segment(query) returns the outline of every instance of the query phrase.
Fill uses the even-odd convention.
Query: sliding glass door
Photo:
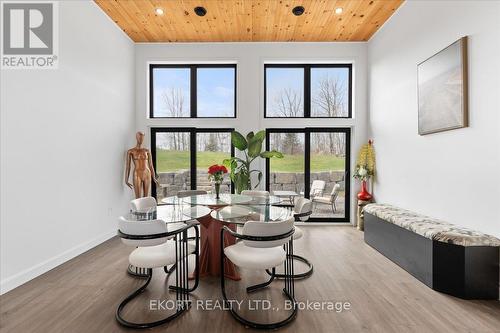
[[[153,186],[153,194],[159,202],[165,197],[175,195],[181,190],[197,189],[201,190],[212,191],[212,187],[208,179],[208,167],[214,164],[221,164],[224,159],[234,156],[234,150],[231,144],[231,133],[234,129],[208,129],[186,128],[151,128],[151,142],[153,162],[156,171],[159,177],[160,186]],[[233,190],[228,176],[227,179],[221,188],[221,193],[228,193]]]
[[[286,156],[282,159],[272,159],[266,163],[266,186],[269,191],[293,191],[299,196],[304,196],[313,200],[313,213],[309,221],[330,222],[345,222],[349,220],[349,201],[350,129],[344,128],[314,128],[292,129],[267,129],[266,149],[275,149],[281,152]]]
[[[346,194],[345,184],[346,166],[346,138],[347,134],[344,132],[324,131],[318,132],[310,132],[310,156],[309,197],[313,202],[313,211],[312,218],[346,218]]]

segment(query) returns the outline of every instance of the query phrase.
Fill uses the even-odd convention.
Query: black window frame
[[[310,217],[309,222],[322,222],[343,223],[350,222],[351,196],[350,180],[351,158],[351,128],[345,127],[301,127],[297,128],[266,128],[266,150],[270,151],[270,134],[275,133],[304,133],[304,193],[306,198],[309,198],[310,186],[310,147],[310,134],[316,132],[324,133],[329,132],[344,133],[346,137],[345,176],[344,178],[345,196],[345,210],[344,217]],[[265,187],[267,191],[270,191],[270,159],[266,159],[265,166]]]
[[[264,118],[293,119],[302,119],[306,118],[315,119],[319,119],[323,118],[330,119],[352,119],[352,64],[348,63],[342,64],[264,64]],[[311,116],[311,68],[348,68],[348,115],[346,116],[335,117],[325,116]],[[267,113],[267,68],[302,68],[304,71],[304,94],[303,98],[304,116],[292,117],[268,116]]]
[[[190,164],[191,190],[196,190],[196,177],[196,151],[197,153],[196,136],[197,133],[216,133],[218,132],[231,133],[236,130],[233,128],[206,128],[184,127],[152,127],[150,131],[151,135],[150,145],[153,165],[154,168],[157,172],[156,157],[156,133],[183,132],[190,133]],[[153,183],[151,191],[153,197],[157,198],[156,184]],[[231,157],[235,157],[235,148],[231,142]],[[231,193],[234,193],[234,185],[231,180]]]
[[[208,119],[229,119],[237,117],[237,64],[226,64],[222,63],[220,64],[149,64],[149,118],[154,119],[191,119],[195,118]],[[233,116],[223,117],[209,116],[211,117],[198,116],[197,111],[197,68],[234,68],[234,112]],[[154,116],[154,79],[153,70],[157,68],[190,69],[190,117]]]

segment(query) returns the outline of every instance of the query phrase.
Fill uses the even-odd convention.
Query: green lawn
[[[157,172],[170,172],[189,168],[190,155],[188,151],[157,150]],[[271,170],[274,172],[304,172],[304,159],[303,155],[285,155],[284,159],[271,159]],[[315,172],[337,170],[344,170],[344,159],[329,155],[311,155],[311,171]],[[198,169],[205,169],[214,164],[221,164],[224,159],[229,157],[228,153],[216,152],[197,152],[197,165]]]
[[[276,172],[304,172],[304,155],[285,155],[285,157],[281,159],[271,159],[271,171]],[[311,157],[311,172],[316,172],[338,170],[344,170],[344,159],[330,155],[326,155],[313,154]]]

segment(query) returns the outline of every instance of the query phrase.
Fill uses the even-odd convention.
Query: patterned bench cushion
[[[500,246],[500,239],[489,235],[465,228],[456,226],[452,224],[399,208],[386,204],[369,204],[365,206],[364,211],[377,217],[423,236],[430,239],[442,242],[465,246]]]

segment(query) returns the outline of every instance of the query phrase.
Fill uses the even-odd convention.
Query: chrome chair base
[[[117,309],[115,317],[118,322],[122,325],[129,328],[142,329],[155,327],[166,323],[174,319],[183,313],[189,308],[189,302],[184,303],[180,302],[177,309],[175,313],[163,319],[152,322],[139,323],[131,322],[126,320],[122,317],[121,313],[127,304],[133,299],[142,293],[150,283],[152,276],[152,269],[147,269],[147,279],[144,285],[143,285],[131,294],[124,299],[119,305]]]
[[[199,281],[199,242],[197,241],[195,250],[196,260],[196,278],[195,285],[189,289],[188,276],[188,257],[190,253],[188,251],[187,231],[185,230],[175,236],[175,262],[169,270],[165,265],[163,268],[169,274],[175,271],[175,286],[169,286],[169,289],[174,290],[176,295],[176,301],[177,307],[175,312],[167,317],[153,322],[147,322],[139,323],[129,321],[123,318],[122,313],[126,305],[145,290],[151,281],[153,272],[153,268],[140,269],[140,276],[145,270],[147,280],[143,285],[128,296],[120,303],[116,311],[115,317],[118,323],[125,327],[139,329],[152,328],[169,322],[176,318],[189,309],[191,303],[189,299],[189,292],[193,291],[197,288]],[[149,235],[143,236],[130,236],[122,234],[122,237],[154,237]]]
[[[295,261],[296,260],[300,261],[304,263],[308,266],[308,270],[302,273],[294,273],[292,277],[294,279],[303,279],[308,277],[312,275],[313,271],[314,268],[312,263],[307,259],[301,256],[293,254],[292,257]],[[277,273],[267,270],[265,271],[269,274],[267,275],[273,276],[273,274],[275,278],[281,279],[285,278],[285,274]]]
[[[127,273],[132,276],[134,277],[141,278],[148,278],[147,269],[142,268],[133,266],[129,264],[127,269]]]

